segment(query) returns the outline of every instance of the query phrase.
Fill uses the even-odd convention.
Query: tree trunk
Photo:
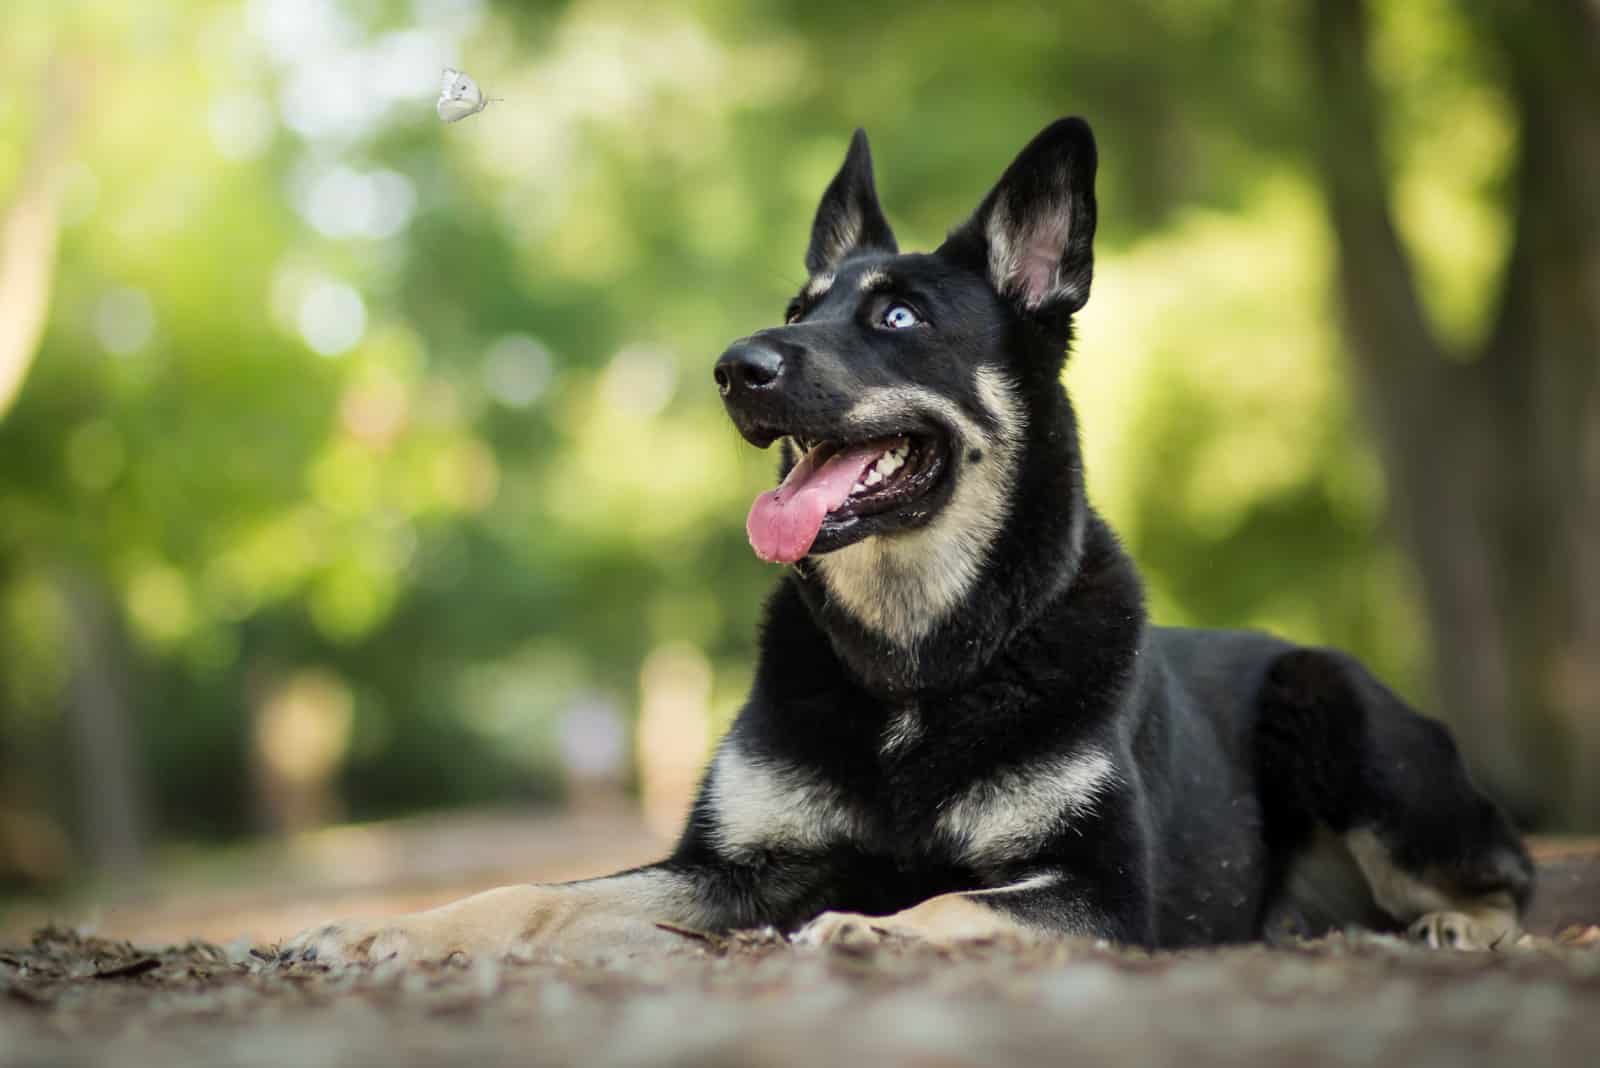
[[[87,860],[97,875],[124,878],[138,875],[143,867],[145,838],[144,797],[136,727],[130,706],[125,647],[114,604],[96,580],[71,570],[62,572],[60,586],[67,608],[67,637],[70,668],[66,718],[78,799],[78,822]]]
[[[1378,100],[1368,66],[1366,13],[1362,0],[1319,0],[1309,27],[1320,101],[1327,109],[1320,171],[1337,244],[1337,275],[1343,325],[1359,396],[1374,428],[1389,482],[1393,518],[1417,569],[1431,632],[1438,713],[1455,726],[1468,759],[1488,788],[1528,820],[1570,828],[1600,828],[1600,198],[1600,9],[1584,0],[1556,0],[1488,15],[1478,25],[1503,55],[1520,132],[1513,246],[1493,328],[1478,352],[1450,353],[1428,323],[1390,213],[1388,173],[1380,148]]]

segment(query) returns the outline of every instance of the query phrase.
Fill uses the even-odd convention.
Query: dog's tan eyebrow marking
[[[880,269],[872,269],[864,273],[857,284],[860,292],[865,293],[892,288],[894,284],[890,276]]]
[[[802,291],[803,298],[808,301],[815,301],[820,299],[830,291],[835,281],[835,276],[831,271],[814,276],[810,279]]]

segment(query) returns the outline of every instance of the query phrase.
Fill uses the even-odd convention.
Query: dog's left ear
[[[865,131],[859,128],[854,132],[844,164],[824,193],[814,221],[811,239],[805,259],[807,270],[814,275],[835,269],[840,262],[857,251],[876,250],[893,254],[898,251],[896,240],[880,208],[874,185],[871,156]]]
[[[983,266],[996,290],[1014,302],[1023,313],[1052,319],[1076,313],[1088,300],[1093,266],[1092,242],[1096,224],[1094,185],[1097,157],[1092,131],[1084,120],[1074,117],[1056,121],[1035,137],[1010,166],[971,218],[951,233],[940,252]]]

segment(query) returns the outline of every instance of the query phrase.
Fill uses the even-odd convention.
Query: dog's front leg
[[[519,951],[549,951],[578,956],[597,956],[685,944],[683,937],[657,926],[663,922],[692,928],[717,925],[708,903],[704,875],[660,864],[612,876],[573,883],[501,887],[425,911],[371,921],[335,923],[301,932],[282,946],[279,959],[348,963],[445,959],[453,955],[499,957]]]
[[[1108,938],[1124,941],[1147,941],[1146,923],[1121,921],[1072,892],[1060,873],[1044,872],[1002,887],[937,895],[898,913],[882,916],[830,911],[815,917],[792,936],[795,942],[805,944],[876,942],[889,935],[943,942],[1001,936],[1033,941],[1073,936]]]

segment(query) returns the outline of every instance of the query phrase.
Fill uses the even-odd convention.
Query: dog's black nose
[[[776,349],[759,340],[747,339],[732,345],[718,360],[714,369],[714,377],[722,396],[729,397],[737,393],[772,387],[782,375],[784,365],[782,357]]]

